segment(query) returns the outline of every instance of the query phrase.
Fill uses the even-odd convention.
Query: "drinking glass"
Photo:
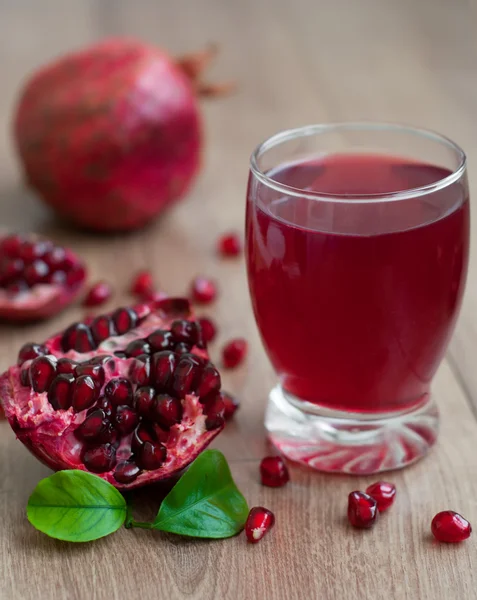
[[[265,349],[277,375],[278,383],[270,392],[265,425],[272,443],[286,457],[322,471],[368,474],[402,467],[422,457],[436,440],[439,414],[430,390],[432,379],[445,353],[459,313],[466,278],[469,247],[469,204],[465,154],[454,142],[433,132],[399,125],[374,123],[342,123],[307,126],[278,133],[257,147],[252,155],[247,195],[246,230],[248,282],[255,318]]]

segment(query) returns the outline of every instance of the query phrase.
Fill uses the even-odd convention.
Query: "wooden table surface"
[[[264,402],[275,378],[258,340],[248,298],[243,262],[220,262],[214,255],[214,244],[219,231],[242,227],[249,152],[259,141],[280,129],[312,122],[361,119],[401,121],[436,129],[456,140],[469,155],[471,192],[477,197],[477,7],[465,0],[215,0],[0,0],[0,224],[11,229],[38,230],[74,247],[88,260],[94,279],[106,274],[118,290],[114,302],[127,302],[127,280],[139,267],[151,267],[167,292],[181,294],[197,272],[216,276],[221,282],[221,298],[210,312],[221,326],[220,342],[234,334],[245,334],[252,346],[248,365],[225,378],[226,387],[241,397],[242,407],[235,420],[214,444],[226,454],[239,487],[252,505],[263,504],[276,512],[276,529],[258,546],[248,546],[243,535],[225,541],[193,541],[141,530],[124,531],[86,546],[60,543],[38,533],[26,521],[25,508],[29,493],[48,471],[26,452],[5,422],[0,425],[0,600],[109,599],[123,598],[328,600],[381,599],[477,599],[477,552],[474,538],[458,546],[438,545],[430,537],[430,521],[438,510],[455,509],[477,525],[477,267],[472,260],[462,315],[448,355],[433,386],[443,417],[439,442],[429,457],[409,469],[389,475],[399,488],[396,504],[372,532],[351,531],[345,521],[347,492],[364,487],[374,479],[326,476],[293,467],[291,483],[284,489],[263,488],[258,481],[258,464],[266,449],[263,422]],[[209,41],[219,42],[222,52],[210,75],[217,79],[236,79],[241,87],[234,97],[204,105],[208,141],[204,171],[189,197],[149,229],[126,237],[103,238],[65,230],[22,185],[9,137],[10,119],[20,82],[32,69],[60,53],[111,34],[132,34],[163,45],[175,53],[197,49]],[[24,340],[40,340],[82,314],[74,307],[47,323],[23,328],[0,328],[0,367],[8,367]]]

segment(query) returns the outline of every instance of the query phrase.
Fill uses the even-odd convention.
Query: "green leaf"
[[[27,509],[27,515],[30,522],[35,528],[49,536],[61,540],[73,542],[86,542],[106,536],[116,531],[124,523],[126,516],[126,503],[123,497],[116,488],[96,475],[78,470],[59,471],[48,478],[41,480],[29,498]]]
[[[234,483],[226,460],[222,453],[217,450],[206,450],[193,462],[189,469],[181,478],[164,500],[152,527],[156,529],[186,536],[206,538],[225,538],[233,536],[243,529],[249,511],[247,502]]]

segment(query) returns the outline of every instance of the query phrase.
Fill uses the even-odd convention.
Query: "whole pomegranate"
[[[106,40],[61,58],[37,71],[26,84],[19,100],[14,121],[14,136],[27,181],[58,214],[80,226],[99,231],[124,231],[141,227],[187,191],[198,171],[201,162],[202,134],[197,99],[198,95],[213,95],[227,90],[229,86],[202,85],[198,80],[200,73],[212,57],[215,49],[175,60],[164,51],[140,41],[119,38]]]
[[[219,373],[209,360],[199,325],[195,320],[186,299],[168,299],[129,308],[121,308],[88,321],[74,324],[42,344],[28,343],[20,350],[17,363],[0,377],[0,392],[6,416],[17,436],[37,458],[53,469],[79,469],[94,472],[120,489],[134,488],[169,477],[183,469],[205,448],[224,426],[224,406],[220,394],[221,381]]]

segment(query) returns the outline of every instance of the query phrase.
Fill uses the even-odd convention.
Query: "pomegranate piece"
[[[111,286],[108,282],[104,281],[99,281],[92,286],[89,290],[86,296],[83,301],[83,305],[89,307],[98,306],[103,304],[109,300],[112,295],[113,291]]]
[[[210,318],[206,317],[198,318],[198,323],[201,329],[204,342],[207,343],[212,342],[215,338],[217,333],[217,329],[215,324]]]
[[[179,60],[170,57],[164,50],[138,40],[117,37],[91,45],[42,66],[25,85],[18,104],[14,120],[15,143],[25,172],[25,178],[43,200],[61,216],[80,226],[99,231],[127,231],[143,226],[186,193],[198,173],[203,157],[201,120],[197,98],[225,93],[231,86],[204,85],[200,80],[201,73],[214,55],[213,50]],[[153,80],[155,85],[144,85]]]
[[[222,357],[223,365],[228,368],[234,368],[242,363],[246,356],[248,349],[248,345],[245,339],[240,338],[236,338],[231,340],[224,345],[222,352]]]
[[[472,530],[470,523],[463,517],[459,514],[453,511],[447,510],[436,514],[431,523],[431,529],[432,533],[437,540],[441,542],[452,543],[462,542],[470,537]]]
[[[239,401],[235,397],[230,394],[226,392],[222,392],[221,397],[224,404],[224,417],[226,421],[232,418],[240,405]]]
[[[396,489],[394,484],[387,482],[383,481],[379,481],[367,487],[366,492],[367,494],[376,500],[379,512],[383,512],[389,508],[394,501],[396,493]]]
[[[149,295],[154,291],[154,284],[152,274],[148,271],[144,270],[137,273],[133,280],[131,287],[131,293],[140,299],[145,300],[149,299]]]
[[[225,408],[220,389],[220,376],[216,368],[210,363],[188,301],[183,299],[167,299],[160,302],[145,303],[132,308],[122,308],[87,322],[74,323],[42,344],[31,343],[22,347],[16,364],[0,377],[0,392],[6,415],[18,438],[41,460],[53,469],[81,469],[96,473],[120,489],[135,488],[173,476],[183,470],[210,442],[223,429]],[[173,349],[179,344],[186,344],[187,352],[179,355]],[[151,341],[161,349],[156,352]]]
[[[34,234],[13,234],[0,239],[0,318],[13,322],[24,322],[44,319],[56,314],[75,300],[83,288],[86,277],[86,269],[77,256],[70,251],[60,246],[55,246],[52,241],[40,238]]]
[[[225,257],[235,257],[241,254],[242,250],[242,244],[240,238],[238,234],[234,232],[230,232],[223,235],[219,238],[218,243],[218,250],[219,254]]]
[[[257,507],[253,507],[250,511],[245,526],[245,533],[247,538],[250,543],[258,543],[270,529],[274,526],[275,520],[274,514],[269,510],[263,507],[259,506]]]
[[[289,473],[286,465],[280,456],[269,456],[262,459],[260,466],[261,481],[263,485],[270,487],[283,487],[289,480]]]
[[[217,293],[216,285],[214,281],[208,278],[204,277],[198,277],[193,280],[191,287],[191,298],[196,302],[202,304],[207,304],[215,300]]]
[[[348,519],[352,526],[356,528],[366,529],[372,527],[376,521],[378,516],[378,510],[376,500],[367,494],[360,491],[354,491],[349,494],[348,501]]]

